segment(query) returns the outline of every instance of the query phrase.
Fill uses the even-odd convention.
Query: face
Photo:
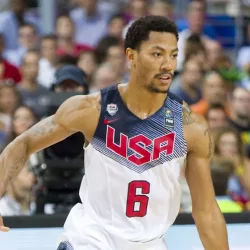
[[[24,13],[22,12],[25,10],[26,6],[26,0],[11,0],[10,3],[10,4],[12,11],[18,14]]]
[[[239,88],[238,88],[234,90],[232,102],[232,111],[237,117],[245,119],[250,118],[250,92],[246,90]]]
[[[207,118],[209,125],[211,129],[223,128],[227,126],[227,123],[225,111],[224,111],[220,109],[211,109],[208,113]]]
[[[214,73],[210,74],[212,75],[207,76],[204,83],[204,94],[207,100],[210,104],[222,104],[225,102],[226,96],[226,91],[224,83],[222,78],[218,75]]]
[[[77,66],[81,69],[89,76],[91,76],[95,70],[96,66],[94,55],[92,52],[87,52],[83,54],[82,54],[79,59],[78,62]]]
[[[190,5],[190,6],[188,14],[189,28],[190,29],[192,33],[200,34],[202,31],[204,23],[204,16],[205,16],[203,4],[202,3],[194,2]]]
[[[73,38],[74,34],[74,26],[70,18],[66,17],[61,17],[57,19],[56,28],[56,33],[60,39],[61,38],[69,39]]]
[[[212,41],[213,42],[209,42],[206,44],[206,48],[208,60],[210,67],[214,68],[221,55],[222,52],[219,43]]]
[[[25,166],[18,176],[14,179],[11,183],[12,190],[16,200],[20,202],[30,202],[32,188],[35,183],[35,177],[33,173],[33,172],[30,171],[27,166]]]
[[[100,68],[97,71],[95,79],[95,84],[98,89],[102,89],[111,85],[115,83],[116,83],[117,79],[117,75],[116,74],[112,69],[111,67],[106,67],[104,66]]]
[[[131,11],[132,15],[134,18],[135,19],[145,16],[147,13],[147,4],[145,0],[133,0],[131,3]]]
[[[57,41],[56,41],[52,39],[46,39],[41,42],[41,53],[42,57],[48,59],[48,60],[53,62],[54,61],[55,61],[57,57],[57,52],[56,54],[57,48]]]
[[[117,72],[117,73],[121,73],[122,69],[124,69],[125,61],[125,57],[124,52],[122,46],[110,46],[107,53],[107,57],[106,61],[112,65]]]
[[[135,50],[127,49],[126,54],[130,65],[130,69],[131,79],[134,78],[137,83],[142,87],[153,93],[167,93],[175,71],[177,64],[177,40],[175,35],[171,33],[163,32],[150,32],[148,40],[141,43],[139,49]]]
[[[26,26],[25,27],[21,27],[19,31],[19,41],[20,45],[21,45],[26,48],[31,49],[35,48],[37,44],[37,37],[36,32],[32,27]]]
[[[23,77],[27,79],[32,82],[36,82],[37,76],[38,78],[39,66],[39,59],[40,59],[38,54],[30,52],[31,53],[26,53],[26,54],[23,61],[22,71]]]
[[[235,156],[239,153],[238,150],[237,140],[236,136],[232,133],[226,133],[222,135],[219,141],[218,150],[219,148],[219,153],[223,156],[230,157]]]
[[[0,90],[0,106],[4,113],[8,114],[12,114],[12,113],[16,108],[18,104],[18,97],[15,91],[14,92],[14,87],[2,87]]]
[[[118,18],[116,18],[112,20],[108,27],[108,31],[109,35],[111,35],[119,38],[122,37],[122,33],[125,26],[125,22],[122,17],[121,19],[120,17]]]
[[[55,92],[59,93],[64,92],[74,92],[83,93],[84,91],[84,86],[80,86],[79,84],[74,81],[70,80],[67,80],[63,81],[60,85],[56,86],[55,91]]]
[[[28,108],[24,107],[19,107],[15,112],[13,118],[13,128],[16,135],[20,135],[30,128],[32,126],[35,124],[35,118],[33,114]]]
[[[170,15],[170,11],[171,11],[170,7],[168,3],[160,2],[156,2],[150,9],[151,15],[155,15],[167,17]]]
[[[183,83],[192,88],[196,88],[199,87],[200,84],[202,79],[202,73],[200,65],[195,61],[193,59],[192,61],[188,61],[185,65],[185,68],[182,76],[183,78]]]

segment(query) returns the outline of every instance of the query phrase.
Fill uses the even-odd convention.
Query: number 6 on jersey
[[[129,183],[128,188],[127,204],[126,211],[126,216],[129,217],[144,217],[147,213],[147,209],[149,198],[146,194],[149,194],[150,190],[150,183],[146,181],[133,181]],[[141,193],[142,194],[137,194],[137,191]]]

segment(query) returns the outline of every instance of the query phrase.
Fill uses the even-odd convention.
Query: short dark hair
[[[212,110],[220,110],[224,112],[226,115],[226,110],[224,105],[218,103],[216,104],[212,104],[209,106],[205,115],[205,118],[208,119],[209,112]]]
[[[167,18],[162,16],[147,16],[138,19],[132,23],[127,32],[124,43],[124,46],[125,52],[127,48],[135,49],[139,49],[141,42],[149,39],[149,34],[151,31],[160,32],[166,32],[171,33],[175,35],[178,42],[178,31],[177,27],[174,22],[173,22]]]
[[[40,40],[41,42],[47,40],[53,40],[57,42],[57,36],[54,34],[48,34],[43,36],[42,36]]]

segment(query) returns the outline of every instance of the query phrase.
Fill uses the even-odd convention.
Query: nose
[[[172,71],[173,69],[173,63],[169,57],[165,58],[165,59],[162,64],[160,70],[163,71],[167,71],[165,72]]]

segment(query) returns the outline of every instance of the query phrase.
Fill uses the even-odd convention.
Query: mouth
[[[156,79],[158,79],[162,82],[161,83],[165,84],[169,84],[172,80],[172,74],[164,74],[162,75]]]

